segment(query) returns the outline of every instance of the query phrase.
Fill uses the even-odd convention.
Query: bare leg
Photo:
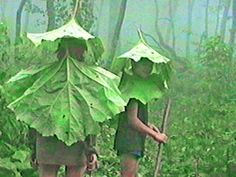
[[[138,160],[135,156],[127,154],[123,154],[125,155],[121,155],[121,176],[124,177],[137,177],[138,168],[139,164]]]
[[[66,169],[66,177],[83,177],[87,167],[85,166],[80,167],[76,166],[67,166]]]
[[[57,173],[59,168],[59,165],[53,165],[43,164],[39,164],[39,176],[42,177],[57,177]]]

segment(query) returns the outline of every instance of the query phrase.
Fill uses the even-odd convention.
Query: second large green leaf
[[[17,117],[17,119],[23,121],[36,130],[44,136],[51,136],[55,135],[69,146],[79,140],[83,140],[87,135],[96,134],[99,132],[99,123],[109,119],[124,109],[125,103],[120,96],[120,92],[117,88],[119,78],[113,74],[99,67],[93,66],[89,66],[74,59],[70,58],[54,63],[41,69],[26,71],[20,73],[11,79],[9,83],[11,88],[13,87],[17,88],[17,84],[21,83],[21,79],[26,80],[30,83],[22,94],[16,93],[17,97],[9,106],[15,113]]]
[[[118,57],[113,61],[112,66],[112,71],[117,74],[122,71],[124,71],[130,74],[133,74],[131,63],[131,61],[138,62],[142,59],[146,59],[150,60],[153,64],[152,74],[156,74],[163,79],[159,80],[160,82],[165,83],[167,87],[170,79],[170,74],[172,70],[171,64],[170,60],[163,55],[156,51],[152,48],[145,42],[142,40],[140,40],[137,45],[136,45],[131,49]]]
[[[161,75],[153,74],[151,75],[146,78],[144,78],[134,75],[126,73],[124,73],[122,77],[121,82],[119,87],[126,102],[128,102],[129,99],[134,98],[140,100],[144,105],[153,99],[157,99],[161,97],[163,95],[164,91],[166,88],[165,82],[163,82],[161,77],[159,76]]]

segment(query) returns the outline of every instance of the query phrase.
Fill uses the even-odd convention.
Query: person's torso
[[[138,131],[132,127],[132,125],[128,123],[127,108],[126,106],[125,112],[120,113],[119,117],[119,121],[118,128],[116,133],[115,142],[115,149],[122,152],[142,151],[143,153],[144,149],[145,139],[146,136]],[[141,103],[140,101],[136,100],[138,104],[138,110],[137,117],[145,124],[149,123],[148,122],[148,106]]]

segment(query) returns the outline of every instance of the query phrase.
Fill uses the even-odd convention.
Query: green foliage
[[[143,103],[145,104],[149,102],[153,99],[155,99],[160,98],[163,94],[164,89],[165,91],[165,86],[162,81],[162,79],[158,76],[160,75],[154,74],[151,75],[147,78],[142,78],[135,75],[130,75],[126,73],[124,73],[122,77],[121,82],[119,88],[121,91],[122,95],[126,102],[131,98],[135,98],[139,100]]]
[[[76,45],[70,40],[78,40],[80,46],[86,45],[87,53],[85,56],[85,62],[81,62],[66,55],[66,57],[56,61],[49,64],[41,63],[44,64],[40,67],[33,65],[29,68],[20,72],[10,79],[4,88],[7,98],[12,101],[9,106],[15,113],[17,118],[36,130],[44,136],[51,136],[55,135],[68,145],[71,145],[79,140],[84,140],[87,135],[96,135],[99,131],[99,127],[98,122],[102,122],[112,117],[116,114],[124,110],[125,103],[120,96],[120,92],[117,87],[118,86],[119,78],[113,74],[99,67],[87,65],[89,63],[94,63],[103,52],[103,48],[100,40],[91,35],[78,25],[73,18],[70,22],[59,28],[49,32],[34,34],[27,34],[28,38],[37,46],[46,41],[48,45],[55,40],[56,45],[52,45],[47,49],[54,50],[60,47],[68,51],[68,45]]]
[[[94,25],[96,18],[94,15],[94,6],[95,2],[92,0],[85,0],[87,1],[82,1],[81,7],[81,11],[79,13],[76,18],[81,26],[87,31],[91,31],[94,26]],[[73,0],[74,3],[77,0]]]
[[[43,14],[44,12],[44,10],[33,3],[32,0],[27,0],[26,6],[25,7],[26,11],[30,12],[32,14],[38,13]]]
[[[47,43],[55,41],[56,44],[61,43],[63,39],[67,38],[76,39],[80,40],[86,44],[87,51],[85,55],[85,62],[90,64],[93,63],[93,64],[98,61],[104,51],[102,43],[100,39],[93,36],[86,31],[79,25],[78,24],[75,19],[73,19],[69,21],[69,22],[62,26],[52,31],[43,33],[28,33],[27,36],[36,46],[38,46],[45,43],[45,40]]]
[[[232,48],[226,44],[217,37],[207,39],[201,49],[201,58],[198,62],[192,63],[188,70],[182,73],[178,73],[173,81],[172,86],[171,96],[175,103],[172,112],[172,120],[170,132],[170,141],[165,150],[165,161],[163,167],[163,176],[205,176],[209,177],[220,176],[234,176],[236,160],[235,157],[235,137],[236,133],[235,128],[236,124],[235,119],[236,113],[235,109],[236,105],[234,98],[236,81],[235,76],[235,71],[236,65],[232,58]]]
[[[236,78],[236,69],[235,58],[232,57],[232,49],[217,37],[213,37],[205,41],[201,48],[200,58],[195,58],[188,61],[189,63],[185,70],[177,70],[170,86],[170,96],[173,102],[168,134],[170,138],[169,142],[164,148],[164,153],[162,171],[162,177],[196,176],[207,177],[234,177],[236,164],[236,133],[235,129],[236,125],[236,96],[235,92]],[[6,97],[6,93],[2,93],[2,88],[0,91],[0,176],[6,176],[13,177],[18,176],[27,177],[36,176],[35,171],[29,166],[31,150],[30,145],[31,139],[28,139],[28,127],[20,121],[16,121],[14,113],[7,108]],[[33,72],[37,68],[31,68],[31,70],[22,70],[30,66],[39,64],[43,64],[49,67],[52,63],[56,61],[55,52],[57,49],[57,43],[44,43],[36,48],[34,48],[32,43],[24,37],[16,46],[10,46],[10,41],[6,34],[6,26],[0,25],[0,39],[1,43],[0,58],[0,85],[4,83],[21,70],[20,74],[10,81],[15,83],[17,77],[21,77],[21,81],[28,78],[32,78],[29,74],[37,75],[41,71]],[[106,176],[111,177],[119,176],[119,160],[113,149],[113,140],[115,132],[115,128],[106,123],[101,127],[101,131],[98,137],[98,144],[100,153],[101,167],[93,176],[102,177]],[[152,141],[148,140],[146,146],[146,154],[140,163],[139,175],[144,177],[153,176],[157,145]],[[160,126],[163,107],[164,98],[163,98],[149,105],[150,113],[150,121]],[[19,95],[11,94],[7,99],[13,100],[23,94],[28,85],[25,85],[25,88],[20,91],[18,90]],[[31,87],[37,78],[32,83],[27,82]]]
[[[153,49],[147,44],[141,41],[139,43],[130,50],[127,52],[123,54],[113,61],[112,66],[112,68],[113,72],[117,73],[123,70],[124,69],[129,70],[131,67],[130,60],[132,60],[136,62],[140,61],[142,58],[146,58],[152,62],[154,63],[153,69],[153,73],[159,73],[160,69],[165,67],[168,65],[170,68],[170,60]]]
[[[68,5],[68,2],[58,0],[54,0],[55,19],[55,24],[56,24],[55,28],[58,27],[62,26],[63,25],[71,19],[71,16],[73,12],[74,6],[73,7],[72,0],[70,5]]]
[[[219,177],[234,177],[236,173],[235,169],[236,163],[236,156],[235,143],[236,133],[235,129],[236,125],[235,116],[236,118],[236,97],[235,93],[236,77],[236,64],[232,56],[232,49],[226,44],[221,41],[217,38],[211,38],[205,42],[202,48],[201,56],[208,56],[210,57],[195,58],[195,62],[191,59],[188,66],[185,71],[177,71],[171,83],[169,96],[173,101],[171,113],[171,119],[169,123],[167,135],[170,137],[169,143],[164,146],[164,154],[162,162],[162,177],[192,176],[211,177],[221,176]],[[106,139],[100,141],[101,153],[109,154],[105,161],[108,161],[114,165],[111,167],[105,166],[98,172],[99,176],[119,176],[119,162],[116,155],[113,154],[113,147],[112,142],[106,140],[114,136],[114,129],[110,127],[106,127],[102,136]],[[149,140],[146,143],[146,154],[140,162],[139,176],[153,176],[155,165],[155,161],[157,153],[157,144]],[[161,119],[164,106],[165,97],[149,104],[150,117],[150,121],[157,125],[161,125]],[[211,56],[214,56],[215,64],[208,65],[208,60],[213,61]],[[214,49],[216,45],[221,46],[217,51],[223,53],[217,53]],[[211,46],[213,40],[219,41]],[[210,44],[212,49],[205,50]],[[229,61],[221,64],[220,60]],[[228,58],[222,58],[223,55]],[[225,46],[228,50],[223,49]],[[207,50],[208,54],[204,54]]]
[[[48,63],[45,60],[45,55],[53,56],[53,54],[47,47],[44,53],[39,47],[37,50],[32,46],[34,45],[30,41],[23,37],[19,43],[14,46],[11,45],[7,33],[7,29],[4,24],[0,24],[0,39],[1,43],[0,58],[0,176],[13,176],[11,177],[19,176],[17,177],[23,176],[32,177],[36,176],[35,171],[31,168],[30,164],[31,149],[29,148],[31,143],[31,139],[28,139],[28,126],[21,122],[17,121],[13,112],[7,108],[7,104],[4,91],[1,85],[7,81],[10,77],[16,73],[21,69],[28,66],[28,64],[41,62]],[[21,51],[29,50],[30,48],[30,52],[25,53]]]
[[[92,64],[94,63],[93,59],[100,59],[101,58],[104,51],[103,45],[100,39],[98,38],[93,38],[95,39],[90,39],[87,43],[88,50],[85,55],[84,57],[86,62]],[[97,61],[99,60],[95,60]]]
[[[115,176],[113,177],[120,176],[119,168],[120,169],[119,161],[119,157],[117,156],[115,151],[113,150],[113,146],[115,134],[115,128],[110,126],[110,123],[108,122],[104,122],[106,123],[101,126],[101,132],[98,137],[97,143],[100,156],[100,167],[99,169],[94,176],[103,177],[110,177]]]
[[[120,96],[120,93],[116,86],[118,85],[119,78],[104,69],[94,66],[88,66],[72,58],[68,58],[36,69],[29,68],[29,70],[22,71],[10,79],[6,87],[6,92],[16,99],[8,106],[16,113],[17,119],[23,121],[43,135],[48,136],[56,135],[57,137],[68,145],[70,145],[80,140],[85,139],[86,136],[92,134],[97,134],[99,131],[99,126],[97,122],[102,122],[110,118],[124,109],[125,103]]]
[[[139,100],[145,104],[149,102],[153,99],[160,98],[163,94],[164,90],[169,87],[167,84],[170,79],[171,68],[170,64],[170,60],[153,49],[147,44],[141,40],[137,45],[127,52],[123,54],[113,61],[112,70],[116,73],[123,71],[123,76],[122,74],[121,82],[119,87],[126,102],[131,98],[135,98]],[[153,63],[152,74],[148,78],[144,78],[138,77],[133,73],[133,69],[131,67],[131,61],[138,62],[142,59],[146,59],[152,63]],[[141,64],[145,66],[145,63]]]
[[[209,67],[213,66],[217,66],[221,67],[225,65],[227,67],[232,60],[233,50],[231,46],[229,45],[228,45],[222,41],[221,37],[212,37],[205,41],[204,42],[201,47],[200,56],[201,60],[203,64],[204,65]]]
[[[34,176],[31,169],[32,169],[30,163],[30,158],[31,154],[30,153],[30,149],[20,150],[17,149],[19,148],[14,148],[8,146],[8,148],[12,148],[11,151],[12,151],[15,153],[9,157],[4,158],[0,158],[0,169],[3,169],[1,170],[0,171],[0,175],[6,175],[17,177],[23,177],[23,174],[26,173],[27,170],[31,170],[31,175],[32,177]]]

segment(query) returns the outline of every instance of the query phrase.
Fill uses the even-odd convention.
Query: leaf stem
[[[81,8],[82,4],[82,0],[76,0],[76,2],[73,14],[72,15],[72,19],[75,19],[78,9]]]
[[[146,46],[147,44],[147,43],[143,35],[143,33],[141,29],[139,27],[138,32],[138,34],[140,38],[141,42],[143,42]]]

